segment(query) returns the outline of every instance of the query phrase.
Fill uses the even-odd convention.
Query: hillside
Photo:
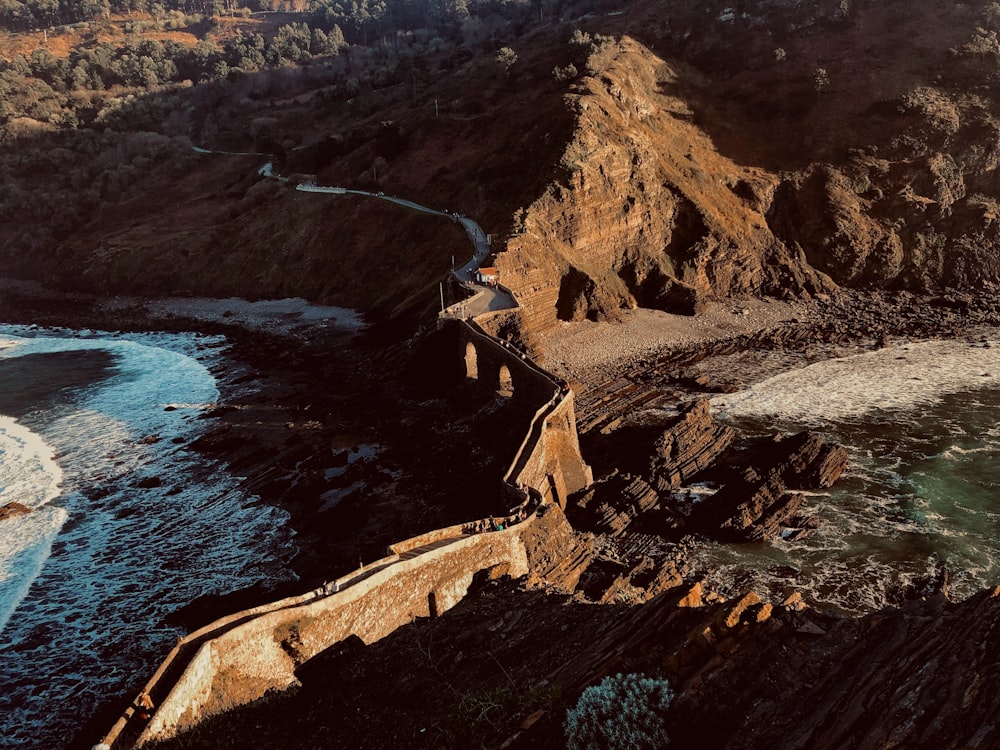
[[[605,44],[590,60],[592,75],[579,80],[567,102],[575,113],[575,133],[560,162],[564,173],[527,210],[522,230],[497,260],[508,284],[528,302],[536,328],[560,319],[602,318],[620,307],[641,306],[693,314],[703,303],[733,294],[810,295],[831,291],[836,285],[936,290],[948,286],[970,289],[997,282],[996,182],[998,120],[991,96],[997,44],[982,7],[913,3],[799,4],[772,2],[745,4],[734,18],[719,6],[674,5],[665,17],[653,4],[632,6],[618,42]]]
[[[791,4],[774,0],[726,11],[722,4],[634,2],[613,13],[563,14],[561,19],[506,33],[517,60],[506,72],[483,41],[426,57],[407,78],[385,88],[362,82],[354,97],[343,86],[343,71],[365,63],[360,48],[298,68],[265,69],[198,84],[161,87],[134,96],[119,92],[91,127],[66,130],[24,117],[10,121],[4,154],[13,187],[4,200],[0,251],[8,272],[91,289],[259,296],[295,294],[388,315],[423,316],[433,309],[433,287],[453,256],[466,252],[461,232],[370,202],[296,195],[255,178],[261,157],[207,157],[190,152],[190,144],[215,149],[277,153],[282,171],[316,175],[320,183],[378,189],[474,216],[489,230],[509,237],[495,261],[527,309],[530,328],[543,329],[558,320],[613,317],[619,308],[641,306],[690,313],[725,295],[816,295],[843,285],[936,290],[942,287],[987,288],[998,280],[996,163],[998,123],[991,95],[1000,47],[983,3],[950,6],[929,2]],[[390,274],[375,273],[371,247]],[[59,196],[52,211],[35,198]]]

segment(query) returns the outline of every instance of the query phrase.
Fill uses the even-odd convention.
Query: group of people
[[[463,528],[463,532],[467,534],[474,534],[495,531],[501,531],[525,520],[528,515],[527,509],[523,507],[509,517],[497,519],[493,517],[468,524]]]

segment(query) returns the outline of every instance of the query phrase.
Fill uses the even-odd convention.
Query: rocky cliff
[[[959,604],[949,602],[943,592],[913,601],[899,609],[889,609],[858,619],[784,617],[749,647],[730,657],[724,667],[688,692],[675,708],[676,730],[672,738],[684,746],[739,748],[898,748],[994,748],[1000,740],[996,719],[998,707],[997,674],[990,655],[997,644],[998,591],[984,592]]]
[[[692,113],[684,90],[709,85],[697,71],[678,61],[667,62],[633,39],[625,38],[593,54],[596,75],[584,78],[566,100],[576,114],[577,129],[562,158],[563,176],[529,207],[518,232],[496,258],[503,279],[530,312],[529,324],[542,330],[559,320],[604,319],[620,308],[638,306],[694,315],[709,298],[735,294],[773,294],[823,293],[836,287],[830,279],[814,270],[800,253],[777,238],[768,226],[766,214],[779,181],[764,170],[742,166],[718,154],[709,136],[692,122]]]
[[[593,44],[587,72],[565,98],[577,124],[552,184],[514,220],[514,231],[495,263],[527,309],[527,324],[543,331],[561,320],[613,318],[617,309],[639,306],[692,314],[709,301],[735,294],[817,295],[841,286],[904,288],[926,292],[997,284],[1000,274],[996,169],[1000,126],[989,92],[1000,47],[987,4],[887,3],[850,2],[828,7],[776,1],[724,7],[720,4],[636,4],[621,28],[625,35]]]
[[[314,175],[321,183],[374,189],[468,214],[500,238],[494,262],[525,308],[522,327],[537,332],[564,320],[613,318],[622,307],[643,306],[690,314],[726,295],[816,296],[846,285],[936,292],[945,287],[992,289],[1000,280],[999,115],[994,100],[1000,43],[987,1],[945,5],[932,0],[829,3],[635,0],[609,14],[589,13],[523,29],[510,41],[519,58],[508,77],[498,76],[493,50],[484,44],[427,58],[435,80],[432,94],[408,83],[340,102],[306,74],[286,71],[300,97],[270,100],[249,95],[270,78],[264,73],[149,95],[151,101],[178,110],[167,134],[156,119],[136,121],[139,132],[79,128],[0,144],[11,184],[1,207],[12,220],[0,226],[0,257],[9,273],[97,291],[262,296],[300,295],[390,316],[430,317],[442,273],[469,248],[460,231],[369,201],[296,195],[254,177],[264,156],[212,157],[192,153],[190,144],[235,151],[254,150],[254,123],[265,122],[287,156],[278,171]]]

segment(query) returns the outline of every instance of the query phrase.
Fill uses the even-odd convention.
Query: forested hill
[[[389,190],[443,208],[462,208],[473,216],[481,205],[491,206],[490,220],[506,221],[512,211],[510,187],[529,197],[539,185],[528,177],[557,156],[557,141],[540,144],[553,158],[472,190],[462,170],[482,167],[496,157],[458,151],[454,143],[471,140],[455,131],[474,133],[482,148],[484,125],[520,85],[528,88],[519,103],[536,115],[560,104],[569,79],[554,79],[553,66],[571,61],[563,14],[602,13],[603,2],[332,2],[321,0],[298,10],[260,11],[241,6],[219,15],[201,15],[196,7],[112,8],[89,21],[0,34],[0,163],[6,180],[0,199],[0,257],[5,273],[96,291],[267,295],[298,294],[319,300],[388,311],[422,309],[437,298],[436,287],[453,254],[466,252],[463,232],[410,217],[369,218],[379,210],[357,201],[341,201],[336,217],[329,214],[329,200],[306,199],[255,179],[264,158],[295,156],[281,171],[322,172],[330,183]],[[373,242],[394,242],[408,250],[389,264],[422,258],[423,249],[434,254],[431,262],[417,263],[400,280],[359,279],[354,265],[343,260],[354,252],[368,270],[367,250]],[[92,11],[9,1],[0,5],[9,28],[37,23],[25,17],[70,20]],[[448,149],[424,155],[414,172],[391,164],[400,151],[421,149],[421,128],[432,130]],[[540,29],[559,40],[552,50],[525,50],[520,61],[511,46]],[[259,154],[241,160],[198,156],[191,147]],[[498,131],[495,152],[508,158],[520,151],[502,145],[508,134]],[[338,256],[331,255],[330,235],[338,237]],[[386,227],[387,238],[372,235],[372,227]],[[460,204],[462,195],[474,197],[480,205]],[[550,118],[539,123],[547,132],[557,124]],[[550,104],[534,106],[540,96]]]

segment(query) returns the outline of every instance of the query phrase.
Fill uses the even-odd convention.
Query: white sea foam
[[[5,628],[11,616],[28,592],[32,583],[38,575],[45,561],[50,555],[53,542],[66,521],[68,514],[61,508],[45,506],[28,514],[4,521],[0,529],[0,633]]]
[[[745,391],[715,397],[711,402],[716,412],[735,417],[775,417],[803,423],[837,422],[881,411],[903,411],[937,403],[943,395],[993,385],[1000,381],[1000,348],[995,340],[987,346],[951,341],[925,341],[844,358],[826,360],[770,378]]]
[[[177,416],[164,413],[165,407],[178,404],[211,404],[219,398],[214,379],[205,366],[185,352],[165,348],[166,338],[145,337],[158,345],[150,345],[122,338],[73,338],[39,337],[21,341],[16,354],[20,356],[27,354],[100,350],[108,352],[117,358],[117,372],[83,402],[84,406],[120,420],[137,428],[153,428],[176,424]]]
[[[960,446],[952,446],[942,452],[941,456],[946,459],[955,461],[960,460],[961,456],[978,454],[979,453],[996,453],[996,446],[989,444],[985,444],[972,448],[964,448]]]
[[[55,460],[52,448],[38,435],[9,417],[0,416],[0,507],[15,502],[30,509],[30,513],[6,519],[0,525],[0,633],[28,590],[50,552],[52,543],[68,516],[62,509],[45,506],[59,494],[63,473]]]
[[[103,349],[113,357],[112,366],[92,382],[55,393],[45,407],[21,418],[48,442],[65,472],[61,494],[34,512],[0,524],[30,543],[11,547],[0,565],[7,580],[0,580],[0,670],[4,677],[0,714],[17,718],[5,725],[5,739],[15,745],[60,747],[69,730],[146,669],[176,640],[178,629],[164,621],[165,615],[200,596],[236,589],[262,580],[279,581],[287,574],[282,560],[294,551],[283,513],[252,501],[239,487],[237,480],[217,465],[173,442],[186,443],[206,426],[200,411],[219,399],[213,377],[201,360],[213,359],[223,339],[166,334],[115,335],[94,333],[92,337],[4,326],[0,338],[18,343],[15,349],[0,349],[0,357]],[[53,716],[52,705],[64,707]]]
[[[32,509],[40,507],[59,494],[59,486],[64,475],[55,460],[53,449],[38,435],[11,418],[0,416],[0,506],[15,501]]]

